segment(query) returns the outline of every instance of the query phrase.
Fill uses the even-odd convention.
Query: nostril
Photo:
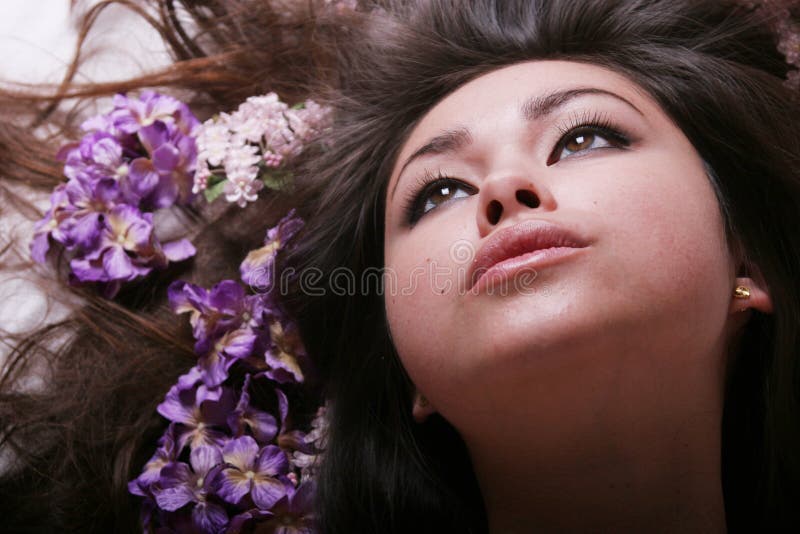
[[[490,224],[494,225],[499,221],[503,211],[502,204],[496,200],[492,200],[488,205],[486,214]]]
[[[532,191],[528,190],[520,190],[516,192],[516,196],[517,200],[528,207],[535,208],[539,206],[539,200],[537,196]]]

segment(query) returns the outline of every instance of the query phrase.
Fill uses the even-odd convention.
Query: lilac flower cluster
[[[193,131],[200,124],[185,104],[168,96],[146,90],[138,99],[119,94],[114,97],[112,112],[89,119],[80,126],[86,133],[80,141],[64,145],[57,156],[65,162],[64,171],[67,181],[58,185],[51,194],[50,207],[43,218],[35,224],[30,250],[33,259],[44,264],[52,243],[57,243],[68,252],[71,283],[96,282],[106,297],[113,298],[123,283],[164,267],[171,261],[180,261],[195,255],[195,249],[189,241],[184,239],[161,243],[154,233],[152,210],[190,203],[193,197],[191,186],[195,168],[197,152]]]
[[[169,301],[176,314],[188,313],[195,340],[197,364],[174,384],[157,411],[170,422],[156,450],[139,477],[129,483],[129,491],[144,498],[143,517],[146,528],[157,527],[178,532],[233,533],[255,523],[279,533],[312,533],[313,476],[317,457],[325,446],[325,407],[320,407],[309,433],[289,429],[289,400],[281,388],[302,383],[308,362],[296,327],[280,309],[272,285],[264,292],[250,294],[239,280],[223,280],[209,290],[180,280],[169,286]],[[267,233],[264,246],[250,253],[240,267],[241,280],[245,283],[273,270],[274,257],[303,226],[292,210]],[[254,386],[275,393],[273,414],[250,401]]]
[[[197,132],[198,155],[197,168],[192,191],[196,193],[203,192],[210,203],[223,193],[226,200],[242,207],[256,200],[259,191],[265,187],[277,189],[285,185],[287,174],[281,170],[290,160],[301,153],[305,144],[318,135],[328,126],[330,111],[310,100],[291,108],[280,100],[274,92],[266,95],[250,97],[232,114],[224,113],[203,123]]]

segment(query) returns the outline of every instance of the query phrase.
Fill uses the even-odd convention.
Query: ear
[[[751,268],[752,272],[752,277],[748,276],[740,276],[735,279],[735,285],[731,293],[729,313],[733,313],[744,312],[749,309],[754,309],[766,313],[773,313],[773,307],[772,299],[768,289],[758,268]],[[736,291],[739,287],[744,288],[744,291]]]
[[[436,410],[426,398],[426,397],[416,390],[414,396],[412,412],[414,418],[417,423],[421,423],[425,421],[430,414],[435,413]]]

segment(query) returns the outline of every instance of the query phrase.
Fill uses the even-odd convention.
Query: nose
[[[504,221],[512,219],[524,218],[525,213],[534,210],[552,210],[554,202],[551,195],[543,184],[536,184],[531,178],[516,174],[488,177],[484,181],[479,192],[479,206],[477,216],[477,223],[481,236],[485,236]]]

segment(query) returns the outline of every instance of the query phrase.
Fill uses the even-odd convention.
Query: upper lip
[[[493,235],[479,248],[471,265],[468,278],[471,288],[484,273],[492,266],[504,260],[542,249],[554,247],[564,247],[581,248],[588,245],[588,241],[577,233],[563,227],[547,221],[533,219],[524,221],[509,227],[499,230]]]

